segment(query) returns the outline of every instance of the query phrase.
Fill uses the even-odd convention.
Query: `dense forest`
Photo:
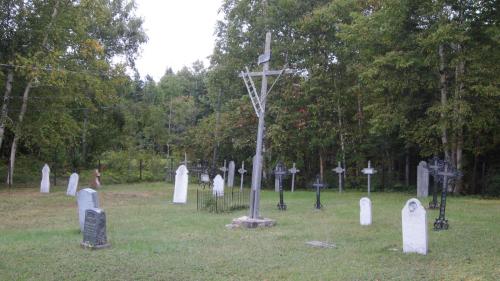
[[[1,178],[12,184],[38,179],[43,162],[53,164],[63,176],[74,170],[83,171],[102,165],[104,182],[138,180],[130,175],[140,164],[142,180],[163,179],[169,160],[176,165],[186,156],[193,163],[200,161],[220,166],[224,160],[245,161],[249,167],[255,150],[257,119],[244,83],[238,74],[247,68],[258,72],[257,58],[263,51],[266,30],[272,33],[271,69],[291,68],[298,71],[269,82],[274,85],[267,98],[264,164],[267,174],[280,160],[290,167],[293,161],[301,171],[299,180],[304,187],[319,173],[327,181],[335,182],[331,169],[340,161],[347,170],[347,187],[363,185],[361,171],[369,160],[378,171],[376,185],[379,190],[405,189],[415,184],[415,173],[418,163],[435,155],[448,159],[465,176],[454,184],[454,193],[500,195],[500,33],[497,1],[449,0],[225,0],[220,10],[224,18],[217,23],[215,47],[208,66],[198,61],[175,73],[165,65],[165,75],[157,82],[147,75],[143,80],[135,69],[134,62],[147,38],[142,26],[142,19],[135,16],[135,1],[115,0],[5,0],[0,3],[0,88],[4,92],[0,118]]]

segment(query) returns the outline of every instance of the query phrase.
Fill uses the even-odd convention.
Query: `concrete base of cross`
[[[233,219],[233,220],[231,224],[226,225],[227,228],[231,229],[243,227],[244,228],[251,228],[268,227],[272,227],[276,225],[276,221],[268,218],[249,218],[248,216],[244,216],[239,218]]]

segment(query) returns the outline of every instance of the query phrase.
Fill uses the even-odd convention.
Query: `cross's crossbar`
[[[290,69],[286,69],[284,70],[270,70],[265,72],[266,77],[267,76],[270,76],[284,74],[291,74],[296,72],[296,70]],[[239,74],[239,77],[249,76],[250,77],[255,77],[259,76],[259,77],[263,76],[263,72],[251,72],[243,73],[243,72]]]

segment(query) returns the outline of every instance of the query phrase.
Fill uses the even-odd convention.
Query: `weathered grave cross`
[[[226,173],[228,170],[226,163],[226,160],[224,160],[224,166],[218,169],[223,172],[223,178],[225,182],[226,179]]]
[[[293,174],[292,175],[291,191],[294,192],[295,178],[295,174],[301,171],[296,168],[296,163],[293,163],[293,165],[291,169],[289,169],[289,173]]]
[[[189,163],[191,163],[191,162],[187,160],[187,155],[185,151],[184,155],[185,153],[184,157],[185,156],[183,161],[180,162],[180,164],[185,165],[187,169]]]
[[[269,92],[267,88],[267,77],[270,76],[277,75],[278,77],[274,83],[277,81],[282,74],[293,73],[294,71],[287,69],[283,69],[279,71],[269,70],[269,62],[271,58],[271,32],[267,32],[265,41],[264,54],[260,55],[258,59],[258,65],[263,64],[262,72],[249,72],[248,67],[245,72],[241,71],[239,77],[243,78],[256,114],[259,119],[258,125],[256,145],[256,151],[252,174],[252,188],[250,202],[250,210],[249,217],[253,219],[260,217],[259,207],[260,203],[260,195],[262,171],[262,150],[265,120],[265,112],[267,96]],[[257,76],[262,77],[261,86],[261,92],[259,97],[252,78]]]
[[[277,206],[279,210],[286,210],[287,207],[283,200],[283,177],[286,175],[287,171],[285,165],[281,162],[279,162],[276,167],[274,173],[278,180],[279,188],[279,194],[280,200]]]
[[[370,182],[371,176],[371,175],[375,174],[377,171],[371,167],[371,161],[368,161],[368,166],[367,168],[363,168],[362,171],[363,174],[367,175],[367,179],[368,197],[370,196],[371,184],[371,180]]]
[[[462,174],[453,167],[449,162],[445,160],[444,163],[444,169],[437,172],[437,174],[440,178],[440,182],[442,179],[442,190],[439,217],[435,221],[434,226],[434,230],[439,230],[448,229],[449,226],[448,221],[445,217],[446,201],[448,182],[449,180],[453,180],[462,176]]]
[[[244,174],[248,171],[246,169],[245,171],[244,165],[244,161],[242,161],[242,165],[240,169],[238,169],[238,173],[239,172],[241,176],[240,183],[240,191],[244,190],[243,189]]]
[[[443,168],[443,162],[436,156],[435,156],[430,160],[429,161],[428,168],[430,172],[434,179],[433,188],[433,198],[431,202],[429,203],[429,207],[430,209],[434,209],[439,208],[439,205],[437,201],[437,184],[439,176],[438,175],[439,170]]]
[[[331,170],[338,174],[339,180],[339,192],[342,192],[342,173],[346,170],[341,167],[341,163],[339,160],[338,165],[335,169]]]
[[[316,201],[315,208],[317,209],[321,209],[322,207],[322,205],[320,201],[320,189],[325,187],[325,184],[321,182],[320,176],[318,175],[317,174],[316,181],[313,185],[316,189]]]

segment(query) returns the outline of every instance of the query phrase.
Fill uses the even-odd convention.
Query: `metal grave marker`
[[[442,170],[444,166],[444,162],[441,160],[436,156],[433,157],[433,158],[428,161],[428,166],[429,172],[433,177],[433,198],[431,202],[429,202],[429,209],[435,209],[439,208],[439,204],[437,201],[437,197],[438,187],[437,185],[439,181],[439,177],[438,174],[439,170]]]
[[[296,168],[296,163],[294,162],[292,167],[293,168],[289,169],[289,173],[292,174],[291,192],[294,192],[295,180],[295,174],[301,171]]]
[[[459,171],[454,168],[449,162],[445,160],[444,163],[444,168],[442,171],[438,171],[437,175],[440,182],[442,182],[442,188],[440,208],[439,217],[435,219],[434,226],[434,230],[438,231],[441,230],[445,230],[449,228],[449,224],[447,219],[445,217],[446,201],[447,193],[447,189],[449,182],[456,179],[461,177],[463,175]]]
[[[320,176],[318,175],[317,174],[316,181],[313,185],[316,189],[316,200],[315,209],[320,209],[323,207],[320,201],[320,189],[325,187],[325,184],[321,182]]]
[[[332,170],[332,171],[338,174],[339,182],[339,192],[342,192],[342,175],[344,172],[346,170],[341,167],[341,163],[339,160],[338,165],[335,169]]]
[[[243,189],[244,175],[247,171],[246,169],[245,171],[244,165],[244,161],[242,161],[242,165],[240,169],[238,169],[238,171],[240,175],[240,191],[244,190]]]
[[[278,181],[279,187],[279,198],[280,198],[279,202],[277,206],[279,210],[286,210],[287,206],[284,202],[283,195],[283,177],[286,175],[287,171],[285,165],[281,162],[279,162],[276,167],[274,171],[274,174]]]
[[[224,166],[218,169],[223,172],[223,179],[225,183],[226,180],[226,173],[228,170],[226,163],[226,160],[224,160]]]
[[[368,197],[370,196],[371,186],[371,175],[375,174],[377,171],[371,167],[371,161],[368,161],[368,166],[367,168],[363,168],[362,171],[363,174],[367,175],[367,181]]]

